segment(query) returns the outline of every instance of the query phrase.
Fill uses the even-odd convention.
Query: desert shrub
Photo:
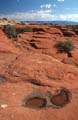
[[[28,32],[32,32],[34,31],[30,28],[18,28],[17,31],[19,33]]]
[[[68,57],[72,57],[71,53],[69,52],[74,49],[74,45],[72,41],[70,40],[68,41],[59,41],[56,45],[56,46],[60,52],[64,52],[68,53]]]
[[[6,33],[9,38],[16,38],[17,37],[17,33],[16,28],[14,25],[4,25],[4,28],[3,29],[5,33]]]
[[[73,42],[71,41],[59,41],[56,46],[59,50],[63,52],[67,52],[71,51],[74,47]]]
[[[3,20],[7,20],[7,18],[3,18]]]
[[[75,30],[77,27],[77,25],[71,25],[72,31],[76,31]]]
[[[46,31],[42,28],[33,28],[33,32],[44,32]]]
[[[72,25],[71,27],[72,31],[74,31],[78,36],[78,25]]]

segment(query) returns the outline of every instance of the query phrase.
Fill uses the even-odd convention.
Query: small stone
[[[11,94],[14,96],[17,94],[15,93]]]
[[[6,104],[1,104],[0,107],[4,109],[8,107],[8,105]]]

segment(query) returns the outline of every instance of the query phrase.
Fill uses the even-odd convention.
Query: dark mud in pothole
[[[53,107],[58,108],[63,107],[70,102],[71,98],[71,92],[67,89],[61,89],[57,91],[57,94],[52,96],[51,98],[51,102]]]
[[[31,94],[31,95],[27,97],[29,98],[25,98],[23,102],[23,107],[34,108],[34,109],[45,108],[50,108],[48,107],[53,108],[62,108],[63,107],[70,102],[71,98],[71,93],[68,89],[64,88],[60,88],[62,89],[57,90],[55,95],[52,95],[52,94],[49,90],[46,95],[44,92],[44,95],[41,95],[38,90],[37,92],[36,90],[35,94]]]
[[[0,75],[0,84],[5,83],[7,81],[5,77]]]
[[[45,107],[47,103],[46,99],[38,97],[35,97],[31,98],[25,101],[27,102],[24,103],[24,107],[37,108],[44,108]]]

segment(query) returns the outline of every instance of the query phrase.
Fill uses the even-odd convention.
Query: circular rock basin
[[[35,97],[27,99],[24,105],[25,107],[36,108],[42,108],[46,107],[47,102],[46,99],[38,97]]]
[[[57,94],[57,95],[52,96],[51,101],[52,105],[57,108],[62,107],[68,103],[70,102],[70,98],[71,94],[67,89],[63,89],[59,90],[59,92]]]

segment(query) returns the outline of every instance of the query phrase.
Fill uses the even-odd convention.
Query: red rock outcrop
[[[71,31],[63,31],[63,35],[65,36],[72,37],[74,36],[75,38],[76,36],[75,32]]]
[[[75,32],[75,30],[74,32],[70,26],[68,27],[63,26],[63,27],[58,28],[62,31],[62,32],[64,36],[71,37],[76,37],[77,36]]]
[[[37,28],[37,30],[41,30],[42,31],[32,32],[28,32],[20,33],[17,38],[15,40],[7,38],[5,34],[0,29],[0,119],[3,120],[53,120],[76,120],[78,117],[78,72],[77,61],[78,57],[77,48],[76,46],[78,37],[69,37],[64,37],[62,33],[59,28],[54,28],[50,26],[47,26],[43,25],[42,27],[39,25],[17,25],[18,28],[23,26],[24,27]],[[55,45],[58,41],[63,40],[67,40],[69,39],[72,38],[73,41],[75,45],[75,47],[73,51],[71,51],[73,57],[69,59],[66,53],[59,53],[55,47]],[[35,101],[37,102],[33,103],[30,100],[27,104],[33,106],[34,103],[37,107],[41,106],[40,107],[39,109],[29,107],[25,107],[25,100],[30,97],[30,98],[35,97],[36,97]],[[46,107],[42,108],[43,103]],[[47,101],[47,104],[44,99],[44,97]],[[73,62],[75,63],[73,66]],[[40,97],[40,99],[36,98]]]
[[[62,32],[57,28],[53,28],[52,26],[48,27],[50,26],[40,25],[27,25],[27,27],[29,27],[33,29],[39,30],[40,29],[44,29],[45,32],[41,31],[30,32],[26,32],[19,34],[17,40],[16,45],[21,47],[21,49],[26,50],[33,51],[37,53],[41,53],[50,55],[55,57],[58,56],[58,58],[65,57],[65,59],[67,55],[63,54],[65,53],[62,54],[58,53],[57,55],[57,49],[54,47],[57,41],[64,40],[65,38],[64,39]],[[17,27],[20,28],[18,27],[22,28],[23,27],[21,26]],[[24,27],[26,28],[26,26],[23,26]]]
[[[0,116],[1,120],[3,120],[8,119],[6,120],[14,119],[12,120],[19,118],[17,119],[24,120],[27,118],[27,119],[31,120],[30,114],[31,116],[32,114],[32,119],[36,119],[41,120],[45,119],[46,120],[51,120],[52,118],[55,120],[57,120],[57,118],[61,120],[69,120],[73,119],[72,120],[76,119],[78,114],[77,113],[78,109],[77,104],[77,98],[74,96],[77,96],[77,93],[75,93],[78,87],[77,82],[78,84],[78,69],[72,66],[70,66],[66,65],[51,57],[47,55],[30,53],[21,55],[16,59],[15,60],[15,56],[12,55],[10,59],[12,60],[7,62],[9,63],[3,63],[5,67],[4,68],[5,71],[3,71],[2,75],[4,75],[6,79],[5,85],[4,83],[0,84],[0,92],[1,90],[0,97],[0,106],[1,104],[0,113],[1,113]],[[23,99],[29,95],[29,94],[33,95],[33,90],[35,93],[38,88],[42,93],[43,95],[46,94],[47,91],[50,91],[53,95],[55,91],[56,90],[62,87],[66,88],[70,90],[71,90],[72,98],[71,97],[71,102],[62,108],[58,109],[56,109],[52,107],[49,108],[36,110],[37,109],[25,108],[26,107],[22,106],[23,102]],[[7,54],[8,59],[9,59],[9,55]],[[0,66],[0,71],[2,71],[1,67]],[[4,105],[5,107],[1,106]],[[4,59],[7,60],[7,58]],[[75,112],[74,113],[74,114],[71,113]],[[65,114],[68,113],[67,115]]]
[[[13,45],[12,40],[7,38],[7,37],[1,29],[0,32],[0,52],[6,52],[4,53],[8,52],[13,53],[18,53],[20,50],[14,46],[14,43]]]

